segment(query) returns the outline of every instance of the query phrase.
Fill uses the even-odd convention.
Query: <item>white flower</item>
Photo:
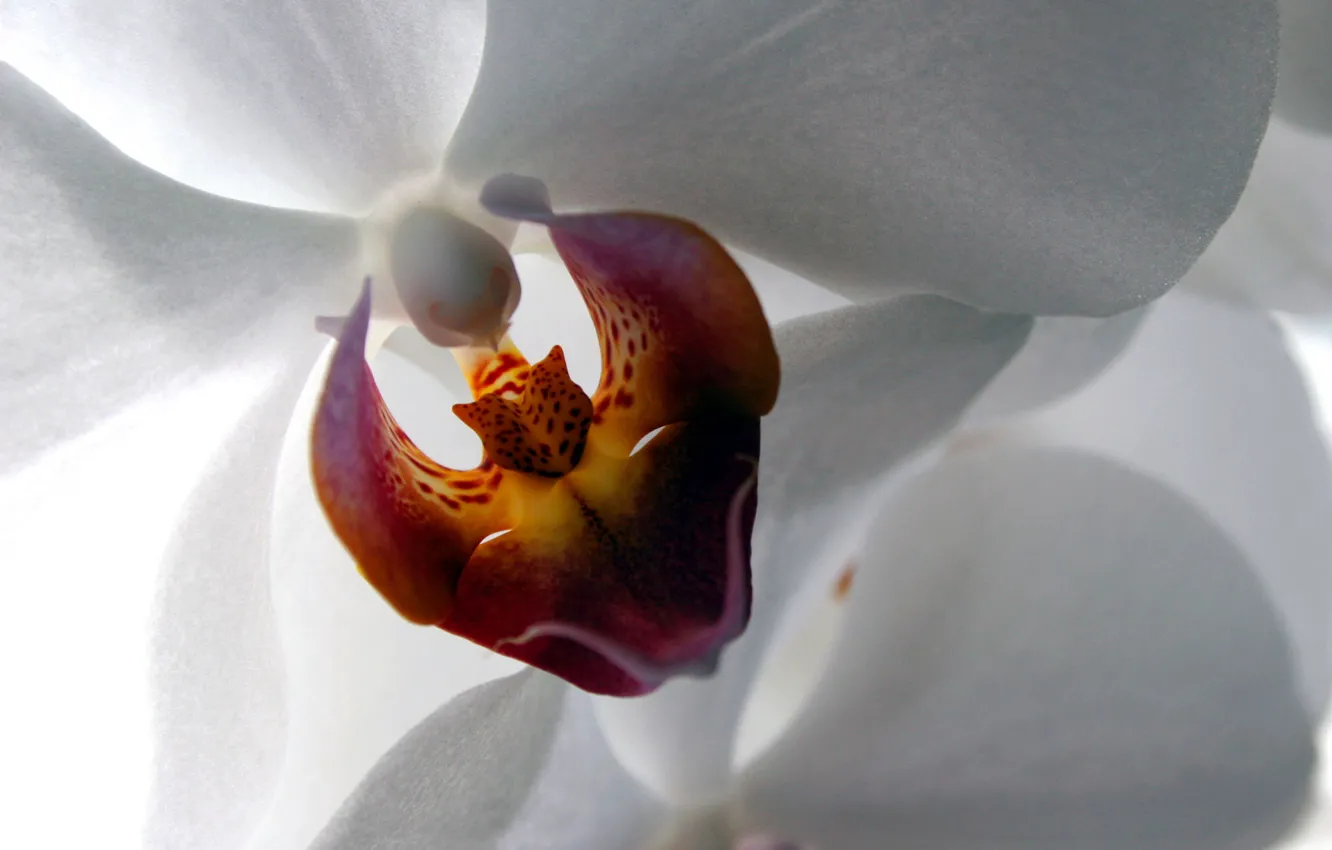
[[[697,825],[817,841],[825,848],[1014,840],[1025,846],[1215,846],[1252,828],[1259,847],[1298,805],[1328,684],[1317,555],[1326,549],[1327,464],[1299,378],[1266,318],[1178,294],[1147,314],[1130,350],[1095,384],[1031,418],[1007,418],[1076,390],[1126,344],[1140,317],[1034,320],[1031,315],[1107,316],[1150,302],[1183,275],[1233,209],[1267,120],[1276,41],[1273,4],[1248,1],[1159,4],[899,2],[790,8],[621,1],[347,4],[0,2],[0,250],[9,278],[3,550],[21,567],[8,592],[6,646],[21,648],[11,746],[20,782],[10,842],[20,846],[135,843],[174,847],[301,847],[377,757],[389,750],[323,837],[332,846],[632,847],[656,834],[664,807],[691,807]],[[741,251],[774,319],[837,305],[790,271],[860,303],[778,326],[784,395],[765,425],[753,621],[713,681],[681,681],[646,699],[599,704],[531,671],[487,685],[443,709],[396,748],[392,741],[450,696],[495,672],[478,650],[398,622],[358,581],[311,506],[298,405],[322,344],[310,321],[345,310],[365,270],[361,222],[415,192],[441,166],[449,185],[471,190],[502,171],[536,175],[569,208],[657,210],[693,219]],[[737,776],[731,746],[760,664],[855,552],[862,563],[841,643],[816,694],[788,733]],[[541,257],[519,258],[529,334],[568,320],[539,299],[562,280]],[[398,355],[430,368],[430,352],[406,335],[382,367],[428,415],[436,385]],[[616,791],[636,802],[583,807]],[[971,426],[930,452],[962,418]]]

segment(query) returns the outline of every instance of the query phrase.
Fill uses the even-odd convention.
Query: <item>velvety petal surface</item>
[[[1314,132],[1274,117],[1260,148],[1250,180],[1231,219],[1223,227],[1189,274],[1182,279],[1180,287],[1230,301],[1285,311],[1322,314],[1332,311],[1332,136]]]
[[[110,7],[92,0],[5,0],[0,5],[0,57],[39,84],[127,154],[170,177],[223,196],[272,205],[340,212],[357,212],[401,177],[435,170],[475,79],[485,30],[483,1],[365,0],[218,3],[135,0]]]
[[[1032,419],[1015,423],[1007,433],[1010,438],[1079,447],[1111,458],[1158,479],[1195,503],[1234,540],[1286,619],[1310,716],[1321,717],[1332,678],[1331,638],[1326,613],[1332,594],[1332,577],[1326,568],[1326,553],[1332,549],[1332,471],[1327,446],[1315,420],[1308,391],[1279,327],[1265,315],[1176,293],[1154,305],[1132,345],[1098,382]]]
[[[545,180],[560,203],[581,209],[647,209],[685,216],[734,247],[757,254],[855,298],[924,290],[1000,311],[1108,315],[1157,297],[1184,273],[1234,206],[1266,123],[1274,85],[1278,30],[1275,3],[1244,0],[1069,5],[1057,0],[1017,0],[979,5],[964,0],[845,4],[786,2],[757,5],[698,2],[683,6],[594,0],[553,5],[537,0],[494,0],[488,4],[486,50],[474,94],[450,148],[446,167],[460,180],[479,182],[506,170]]]
[[[412,850],[444,847],[472,850],[575,850],[631,850],[642,847],[654,824],[657,805],[620,770],[602,740],[591,715],[588,697],[537,671],[531,670],[476,688],[435,712],[407,735],[374,768],[313,846],[322,850]]]
[[[678,800],[709,799],[721,795],[729,781],[737,724],[775,631],[824,597],[835,575],[857,549],[892,472],[921,455],[959,419],[966,407],[1020,348],[1031,326],[1030,318],[987,314],[935,297],[913,296],[894,301],[821,313],[778,326],[775,333],[783,367],[783,385],[777,406],[763,421],[764,460],[759,481],[759,511],[754,534],[754,604],[749,629],[726,652],[717,675],[707,681],[672,681],[651,697],[629,701],[599,701],[597,710],[617,754],[639,779],[665,797]]]
[[[1277,114],[1292,122],[1324,135],[1332,134],[1332,56],[1326,48],[1332,40],[1332,7],[1320,0],[1280,0],[1281,34],[1280,71],[1274,109]]]
[[[745,778],[748,821],[763,831],[807,841],[823,850],[902,848],[1250,848],[1266,846],[1288,826],[1302,805],[1314,758],[1312,727],[1303,708],[1283,625],[1238,547],[1189,502],[1160,483],[1098,457],[1047,450],[976,450],[952,458],[903,489],[882,516],[867,548],[841,646],[805,716]]]
[[[221,200],[172,182],[120,154],[38,88],[5,65],[0,70],[0,249],[9,283],[0,318],[5,337],[2,468],[59,469],[66,486],[24,500],[25,519],[11,519],[12,533],[46,542],[33,553],[31,578],[82,589],[97,610],[47,624],[79,622],[82,650],[62,639],[14,638],[8,645],[48,647],[33,658],[73,683],[113,677],[101,691],[150,700],[132,680],[151,684],[151,719],[143,730],[157,755],[144,774],[155,790],[148,839],[176,847],[234,847],[253,826],[273,788],[285,728],[264,562],[273,465],[295,399],[319,348],[312,317],[343,298],[355,247],[351,223]],[[102,762],[98,742],[117,748],[146,739],[116,726],[141,720],[106,704],[106,724],[78,722],[91,738],[68,738],[76,774],[103,790],[134,787],[134,769]],[[110,422],[136,421],[152,439],[95,449],[66,463],[67,444],[97,446]],[[88,508],[103,524],[71,534],[71,480],[96,496]],[[195,407],[198,416],[156,421],[149,411],[177,401]],[[125,817],[143,818],[142,801],[122,800]],[[109,825],[94,843],[122,843]],[[92,588],[117,576],[125,583],[103,591]],[[48,593],[15,595],[26,605]]]

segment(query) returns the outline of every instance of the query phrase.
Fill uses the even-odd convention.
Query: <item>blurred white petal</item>
[[[1274,84],[1278,29],[1275,3],[1256,0],[1084,3],[1037,0],[865,3],[667,4],[618,0],[490,0],[485,54],[475,91],[448,154],[449,173],[475,183],[504,170],[545,179],[558,208],[646,208],[689,217],[723,240],[854,298],[925,290],[1001,311],[1105,315],[1144,303],[1170,287],[1186,270],[1234,207],[1265,126]]]
[[[183,387],[213,370],[248,365],[268,370],[300,356],[301,341],[311,339],[313,315],[349,305],[358,282],[354,271],[355,234],[351,221],[268,209],[210,197],[159,176],[113,150],[90,129],[12,69],[0,67],[0,257],[8,283],[0,314],[7,352],[0,369],[0,421],[5,422],[0,468],[83,432],[138,399],[169,387]]]
[[[1332,5],[1323,0],[1280,0],[1281,32],[1280,72],[1274,110],[1284,118],[1323,134],[1332,134],[1332,49]]]
[[[162,697],[150,685],[155,595],[174,565],[164,559],[181,507],[249,406],[269,387],[273,374],[257,368],[240,367],[203,376],[190,386],[129,407],[88,433],[0,480],[0,547],[12,567],[0,607],[0,644],[8,679],[1,748],[6,753],[0,782],[9,791],[0,845],[16,847],[140,847],[155,766],[154,720]],[[226,778],[265,784],[264,764],[241,776],[234,761],[224,759],[219,768]],[[197,829],[232,829],[234,808],[200,818]],[[176,789],[183,796],[211,789]],[[211,741],[196,742],[207,752]]]
[[[1300,809],[1313,763],[1312,729],[1301,703],[1282,622],[1236,546],[1186,500],[1160,483],[1094,456],[1047,450],[978,450],[951,458],[903,490],[885,513],[868,546],[839,651],[808,711],[747,777],[748,816],[764,831],[809,841],[822,850],[965,847],[1250,850],[1277,837]]]
[[[598,712],[616,754],[639,779],[669,800],[715,799],[729,782],[738,723],[756,673],[784,616],[799,617],[825,593],[834,573],[857,548],[889,473],[924,450],[955,423],[965,408],[1020,347],[1031,325],[1028,318],[985,314],[935,297],[913,296],[868,306],[844,308],[792,321],[777,328],[776,338],[783,368],[781,393],[775,410],[763,420],[759,502],[754,539],[754,609],[747,633],[725,651],[720,671],[710,680],[674,680],[652,696],[631,700],[598,700]]]
[[[218,195],[271,205],[339,212],[358,212],[400,176],[436,169],[475,80],[484,38],[484,0],[338,0],[334,2],[245,0],[221,3],[204,0],[129,0],[110,5],[93,0],[3,0],[0,4],[0,56],[51,93],[124,152],[168,176]]]
[[[1182,282],[1180,287],[1225,299],[1271,309],[1304,313],[1326,313],[1332,311],[1332,136],[1315,134],[1275,117],[1261,146],[1249,182],[1233,215]]]
[[[970,423],[992,420],[1043,407],[1081,388],[1099,376],[1129,345],[1145,314],[1146,307],[1102,319],[1067,317],[1037,317],[1027,340],[1022,349],[978,398],[968,414]]]
[[[311,375],[282,449],[273,519],[270,558],[273,601],[285,665],[289,728],[281,776],[265,821],[247,846],[253,850],[279,850],[307,846],[374,764],[412,727],[453,697],[472,686],[520,669],[520,664],[443,631],[406,622],[366,582],[333,532],[316,498],[309,470],[309,427],[325,374],[322,366]],[[422,448],[442,462],[467,468],[479,459],[479,441],[448,409],[453,400],[435,382],[390,352],[381,352],[374,363],[377,382],[396,418]]]
[[[654,806],[617,767],[600,739],[584,694],[537,670],[530,670],[477,687],[430,715],[382,758],[314,844],[320,850],[433,850],[445,847],[472,850],[632,850],[652,827]]]
[[[33,497],[30,519],[13,533],[43,535],[52,542],[49,557],[72,587],[117,576],[126,582],[107,614],[126,606],[124,628],[138,630],[132,646],[108,633],[90,640],[109,651],[139,653],[134,662],[152,683],[153,801],[149,840],[175,847],[232,847],[252,829],[273,787],[285,727],[264,560],[275,459],[293,404],[318,349],[312,319],[355,286],[351,221],[267,209],[208,196],[158,175],[119,153],[27,79],[0,65],[0,101],[7,119],[0,124],[0,251],[11,282],[0,315],[5,338],[2,466],[60,463],[72,438],[79,447],[130,412],[186,394],[209,411],[207,421],[165,430],[129,454],[88,460],[93,466],[123,464],[121,480],[92,477],[78,487],[98,498],[79,509]],[[98,536],[70,524],[127,512],[134,518],[99,544],[93,557],[61,548],[91,545]],[[157,478],[173,481],[190,471],[166,500],[132,496]],[[229,386],[241,375],[245,386],[214,406],[211,388]],[[131,531],[157,526],[150,553]],[[102,729],[112,747],[131,739]],[[138,803],[124,805],[125,816],[142,817]],[[103,631],[92,618],[87,635]],[[53,670],[69,665],[48,657]],[[129,662],[107,661],[109,671]]]
[[[553,746],[531,794],[495,846],[502,850],[644,850],[647,838],[657,831],[659,822],[665,818],[664,806],[625,772],[607,746],[586,693],[567,688],[564,711]]]
[[[759,298],[769,323],[775,325],[806,315],[846,306],[850,303],[847,298],[812,282],[790,271],[751,254],[733,249],[729,250],[752,283]]]
[[[1297,667],[1311,716],[1321,717],[1332,681],[1332,632],[1326,612],[1332,602],[1332,573],[1326,567],[1332,541],[1332,469],[1327,447],[1319,431],[1306,387],[1275,321],[1259,314],[1176,292],[1152,307],[1131,347],[1098,381],[1076,396],[1027,421],[1014,423],[1008,434],[1018,439],[1078,447],[1111,458],[1160,480],[1191,500],[1230,535],[1259,576],[1286,620],[1297,655]]]
[[[233,850],[252,832],[269,804],[281,767],[287,728],[282,662],[275,631],[267,565],[274,481],[282,441],[319,340],[312,334],[290,340],[295,350],[306,354],[266,381],[250,397],[229,405],[225,420],[234,422],[219,453],[197,475],[193,490],[163,511],[174,527],[160,574],[153,610],[151,672],[153,700],[154,761],[153,794],[146,846],[179,850]],[[188,444],[196,435],[184,430],[173,438]]]

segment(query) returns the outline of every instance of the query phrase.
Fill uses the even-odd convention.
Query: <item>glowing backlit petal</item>
[[[444,468],[422,455],[386,410],[364,359],[369,289],[342,328],[313,433],[315,486],[332,525],[368,579],[406,619],[439,627],[551,672],[588,691],[621,696],[646,694],[674,675],[712,673],[723,646],[742,632],[750,616],[749,543],[755,515],[760,416],[774,404],[780,372],[771,333],[750,283],[720,245],[689,222],[643,213],[548,218],[552,235],[592,314],[605,360],[600,384],[591,398],[569,377],[561,347],[533,366],[505,335],[492,346],[455,351],[475,400],[453,411],[481,437],[486,460],[468,473]]]

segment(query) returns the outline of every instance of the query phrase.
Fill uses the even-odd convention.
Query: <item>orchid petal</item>
[[[1162,481],[1192,501],[1228,533],[1257,573],[1287,622],[1310,715],[1322,716],[1332,684],[1332,635],[1326,614],[1332,591],[1332,576],[1323,566],[1332,545],[1332,467],[1325,442],[1316,425],[1308,393],[1279,328],[1270,317],[1176,293],[1153,307],[1133,344],[1100,380],[1050,410],[1004,428],[1008,438],[1075,447],[1106,456]]]
[[[328,294],[338,299],[355,250],[354,231],[348,221],[275,211],[210,197],[166,179],[118,153],[42,91],[8,67],[0,66],[0,248],[10,283],[0,323],[6,333],[3,467],[60,465],[60,458],[126,418],[176,398],[189,397],[206,418],[162,430],[148,418],[158,441],[134,444],[132,462],[113,475],[111,459],[91,456],[66,472],[103,497],[93,512],[116,533],[100,537],[83,515],[83,533],[72,535],[68,486],[64,502],[30,499],[33,515],[13,530],[47,541],[33,570],[85,588],[89,599],[122,600],[79,620],[100,648],[136,653],[134,678],[152,686],[153,798],[148,837],[179,848],[234,847],[250,830],[272,791],[285,728],[264,569],[272,466],[285,424],[320,344],[310,325]],[[93,658],[108,671],[123,671],[123,660],[87,655],[67,664],[40,652],[37,657],[78,681],[94,681],[78,671]],[[90,744],[67,774],[106,779]],[[92,590],[94,575],[127,578],[131,598]],[[188,470],[190,476],[163,502],[148,481],[177,481]],[[90,724],[105,741],[138,740],[138,735]],[[137,837],[119,841],[111,830],[93,843],[138,844]],[[98,617],[118,611],[114,628],[103,628]],[[134,633],[132,645],[112,636]],[[9,644],[30,645],[31,634]],[[146,550],[135,534],[154,542]]]
[[[196,488],[209,489],[210,460],[246,429],[262,398],[280,384],[269,371],[242,366],[199,376],[187,386],[163,391],[118,411],[87,433],[66,442],[0,480],[0,543],[9,557],[26,566],[11,575],[0,622],[10,689],[3,742],[12,793],[0,840],[6,846],[140,846],[150,806],[154,820],[199,813],[193,825],[206,833],[181,847],[234,847],[271,791],[273,763],[266,758],[281,735],[281,705],[257,706],[243,694],[190,691],[198,681],[170,675],[172,662],[222,642],[235,647],[236,657],[218,671],[228,685],[255,684],[260,698],[272,695],[263,669],[247,669],[239,682],[235,672],[254,660],[262,668],[263,635],[190,634],[182,647],[163,647],[155,608],[192,566],[170,542],[183,504],[191,504]],[[248,575],[237,569],[238,589],[212,582],[214,608],[230,609],[247,594]],[[191,753],[162,753],[160,748],[176,743],[198,718],[218,739],[191,740]],[[176,609],[209,625],[263,625],[262,619]],[[201,779],[198,787],[160,787],[166,777]],[[178,710],[191,696],[211,702],[200,710]],[[197,542],[227,550],[228,540],[205,536]],[[196,759],[209,762],[216,774],[200,775]],[[229,505],[239,520],[247,515],[245,505]],[[69,817],[70,800],[79,800],[79,817]],[[238,709],[230,718],[216,708],[221,704]],[[248,555],[243,541],[231,552]],[[70,500],[75,490],[88,498]]]
[[[331,530],[311,487],[309,432],[325,369],[312,372],[282,445],[267,562],[271,562],[272,604],[277,614],[289,728],[268,815],[245,846],[251,850],[279,850],[307,846],[365,774],[402,735],[446,701],[476,684],[512,672],[520,665],[460,639],[405,622],[380,601],[356,572],[355,564]],[[474,439],[461,424],[446,415],[447,403],[427,376],[385,351],[373,363],[376,379],[403,422],[440,456],[458,459],[475,452]]]
[[[748,253],[727,248],[750,280],[763,306],[764,313],[773,326],[803,316],[847,306],[851,302],[845,297],[812,282],[788,270]]]
[[[1327,313],[1332,310],[1332,137],[1316,135],[1274,117],[1259,150],[1249,182],[1234,213],[1188,275],[1181,282],[1181,288],[1263,308],[1297,312]]]
[[[478,183],[505,170],[544,179],[560,202],[582,209],[650,209],[690,218],[728,244],[764,257],[855,299],[922,290],[1002,311],[1108,315],[1157,297],[1181,277],[1235,205],[1266,123],[1274,84],[1278,24],[1274,2],[1097,3],[1073,6],[1056,0],[1012,0],[980,6],[963,0],[836,4],[691,4],[687,9],[648,2],[493,0],[488,5],[486,50],[475,91],[448,153],[446,169],[459,180]]]
[[[497,845],[497,850],[544,850],[550,848],[577,850],[641,850],[663,815],[663,805],[624,772],[607,745],[595,718],[590,697],[569,689],[555,742],[539,779],[522,809],[518,812]]]
[[[629,850],[640,847],[658,815],[658,806],[618,768],[595,726],[586,695],[561,686],[559,681],[531,669],[506,679],[478,687],[438,710],[414,729],[378,763],[313,846],[319,850],[356,850],[393,847],[397,850],[432,850],[443,846],[485,850],[536,850],[542,848],[589,850]]]
[[[823,313],[780,325],[775,334],[783,365],[783,385],[777,406],[763,421],[764,462],[760,473],[759,512],[754,535],[754,612],[746,634],[727,649],[717,674],[707,682],[669,682],[657,695],[630,701],[598,701],[598,712],[615,752],[636,777],[666,799],[689,801],[721,795],[729,781],[737,725],[757,671],[780,623],[799,618],[800,608],[822,597],[837,571],[857,547],[890,474],[920,454],[957,422],[967,406],[1021,346],[1031,325],[1029,318],[986,314],[935,297],[917,296]],[[813,596],[800,593],[806,587],[818,588]]]
[[[1317,132],[1332,134],[1332,55],[1327,48],[1332,41],[1332,7],[1322,0],[1280,0],[1281,32],[1280,68],[1274,111],[1287,120]]]
[[[36,82],[127,154],[170,177],[214,194],[263,204],[324,211],[359,212],[400,177],[434,172],[475,80],[484,35],[483,0],[324,3],[301,0],[287,3],[144,0],[108,7],[93,0],[6,0],[0,7],[0,58]]]
[[[968,413],[969,424],[992,420],[1043,407],[1080,389],[1097,378],[1130,344],[1145,314],[1145,307],[1104,319],[1069,317],[1037,317],[1027,341],[1022,349],[978,398]]]
[[[295,343],[311,337],[312,318],[335,304],[341,309],[357,279],[348,277],[357,243],[350,221],[276,211],[213,198],[164,179],[114,151],[84,125],[13,70],[0,66],[0,171],[3,190],[0,249],[11,285],[0,316],[9,344],[3,367],[5,437],[0,463],[7,466],[85,430],[132,401],[167,387],[179,387],[210,371],[248,365],[278,369]]]
[[[877,850],[887,843],[909,848],[1247,848],[1263,846],[1286,828],[1301,809],[1314,760],[1312,728],[1303,709],[1280,618],[1235,545],[1190,503],[1159,483],[1093,455],[1047,450],[979,449],[955,456],[903,489],[885,512],[868,546],[839,651],[808,711],[744,779],[748,818],[756,828],[806,841],[825,850]]]
[[[285,433],[319,341],[310,333],[308,339],[292,338],[294,361],[242,407],[245,413],[206,469],[201,470],[175,524],[157,588],[152,629],[152,685],[154,700],[154,782],[146,844],[155,847],[228,850],[240,846],[261,819],[279,779],[288,727],[288,705],[268,578],[269,532],[277,462]]]
[[[531,669],[476,687],[432,713],[402,738],[374,767],[313,844],[311,848],[421,848],[445,846],[486,847],[503,832],[531,792],[558,733],[566,689],[557,679]]]

